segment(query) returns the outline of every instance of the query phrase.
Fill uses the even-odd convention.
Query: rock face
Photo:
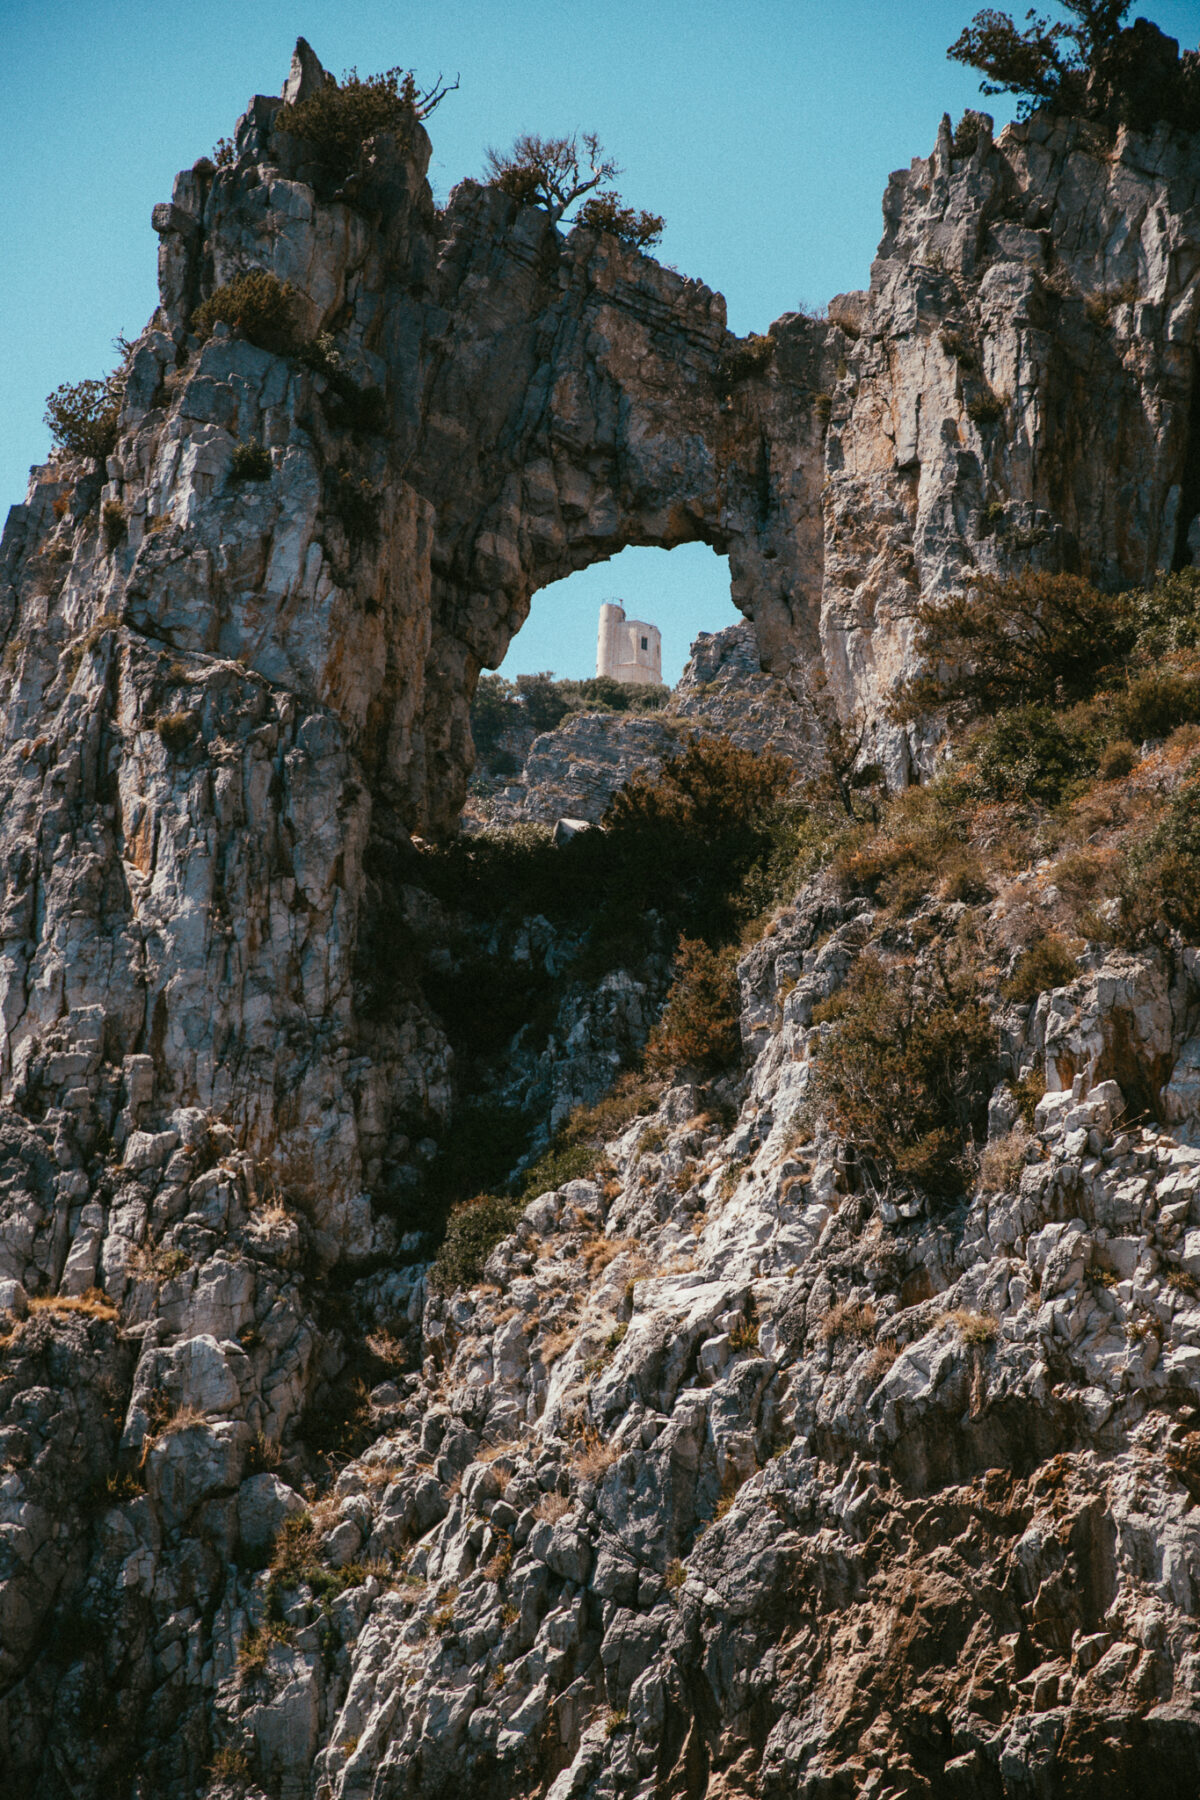
[[[903,1192],[869,1193],[840,1142],[808,1117],[819,1004],[895,927],[811,884],[739,963],[743,1071],[705,1095],[681,1082],[616,1128],[600,1169],[533,1197],[472,1288],[434,1292],[403,1200],[457,1099],[448,1028],[426,1002],[413,950],[447,923],[412,873],[411,833],[453,824],[471,764],[466,708],[480,667],[498,664],[535,588],[627,544],[705,540],[726,553],[746,626],[699,646],[673,716],[743,735],[793,731],[778,690],[820,646],[845,711],[861,710],[896,780],[930,748],[887,723],[882,700],[908,664],[912,601],[1021,554],[1130,582],[1194,552],[1199,495],[1195,341],[1200,269],[1197,145],[1036,118],[956,160],[949,138],[891,183],[872,289],[743,345],[726,334],[720,298],[618,245],[467,182],[438,214],[425,184],[426,135],[376,138],[363,173],[337,190],[260,96],[239,125],[233,162],[196,164],[157,211],[162,306],[131,352],[117,444],[103,469],[65,457],[37,471],[2,540],[0,600],[0,1762],[14,1789],[57,1800],[513,1796],[1127,1796],[1150,1770],[1163,1799],[1200,1788],[1200,1038],[1196,951],[1084,952],[1074,981],[1019,1009],[991,989],[1003,1063],[989,1113],[995,1178],[948,1215]],[[564,1007],[561,1056],[540,1056],[522,1027],[497,1052],[548,1134],[645,1039],[651,992],[617,972]],[[206,295],[257,268],[296,288],[295,354],[189,326]],[[559,955],[545,919],[504,923],[526,965]],[[301,98],[327,79],[302,45],[286,92]],[[1017,1090],[1033,1076],[1048,1089],[1024,1134]]]
[[[1121,131],[1111,143],[1082,122],[1038,114],[992,140],[989,126],[968,157],[955,157],[947,119],[933,155],[892,176],[884,200],[885,230],[867,291],[831,301],[830,316],[853,340],[834,391],[827,440],[821,626],[827,668],[846,708],[859,707],[872,719],[909,662],[914,600],[956,588],[976,569],[1006,571],[1025,564],[1079,569],[1100,585],[1133,585],[1193,559],[1200,494],[1200,420],[1195,355],[1200,300],[1195,219],[1199,177],[1194,142],[1162,125],[1151,137]],[[902,779],[911,749],[894,729],[878,735],[893,776]]]

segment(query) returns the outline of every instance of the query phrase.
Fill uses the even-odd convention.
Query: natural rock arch
[[[336,191],[299,141],[274,130],[280,100],[257,97],[239,125],[231,163],[198,162],[157,209],[161,306],[132,351],[118,443],[102,472],[67,460],[39,470],[3,538],[6,706],[0,805],[14,827],[3,898],[0,1071],[5,1093],[46,1093],[72,1060],[150,1058],[157,1095],[225,1113],[255,1150],[300,1137],[323,1157],[331,1206],[340,1206],[386,1162],[398,1105],[444,1112],[449,1091],[444,1043],[419,1005],[372,1022],[355,998],[370,843],[453,829],[472,760],[468,707],[480,668],[498,665],[537,588],[627,545],[706,541],[729,556],[733,602],[753,621],[765,665],[777,671],[820,651],[842,707],[863,711],[892,779],[908,780],[915,746],[886,716],[887,694],[910,667],[913,604],[988,569],[1079,560],[1105,584],[1141,581],[1188,543],[1198,492],[1189,460],[1200,284],[1194,156],[1183,139],[1121,132],[1108,155],[1075,123],[1038,116],[956,158],[947,123],[932,154],[891,178],[870,292],[839,297],[827,322],[791,314],[744,344],[726,332],[721,297],[602,235],[577,229],[564,238],[543,212],[466,181],[438,213],[425,178],[430,146],[423,129],[373,140],[362,172]],[[196,306],[218,286],[262,268],[296,289],[298,341],[329,333],[333,354],[276,355],[218,327],[203,344],[190,331]],[[269,480],[238,481],[233,448],[253,438],[269,451]],[[383,397],[384,419],[354,413],[330,369]],[[297,61],[295,84],[321,78],[312,55]]]

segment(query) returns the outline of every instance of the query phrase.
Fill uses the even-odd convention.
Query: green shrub
[[[969,371],[978,366],[978,354],[969,336],[958,330],[947,328],[940,333],[940,342],[947,353],[955,358],[961,367]]]
[[[517,676],[516,695],[521,704],[523,716],[536,732],[541,733],[553,730],[572,709],[570,697],[562,691],[565,684],[556,683],[550,671]]]
[[[1169,669],[1157,669],[1138,676],[1116,695],[1112,710],[1112,723],[1122,738],[1139,743],[1147,739],[1164,738],[1180,725],[1200,720],[1200,676],[1182,673]]]
[[[54,448],[101,462],[115,449],[124,385],[123,371],[99,380],[88,379],[77,383],[60,385],[47,399],[44,421],[49,430]]]
[[[1127,942],[1136,942],[1154,933],[1161,922],[1180,932],[1188,943],[1200,943],[1200,770],[1193,766],[1188,778],[1167,803],[1165,814],[1143,840],[1128,853],[1120,878],[1121,917],[1119,934]]]
[[[775,340],[766,334],[751,333],[724,356],[720,366],[720,382],[723,387],[731,387],[749,379],[765,375],[774,360],[776,348]]]
[[[652,1033],[646,1049],[646,1064],[651,1070],[664,1073],[688,1066],[708,1075],[735,1062],[741,1054],[736,952],[733,946],[716,952],[702,941],[681,937],[675,960],[676,975],[662,1013]]]
[[[102,527],[105,549],[111,555],[127,537],[127,516],[124,506],[118,501],[110,500],[105,502],[102,508]]]
[[[611,191],[592,196],[583,203],[577,216],[577,223],[587,228],[611,234],[625,245],[644,251],[656,244],[661,238],[664,227],[664,218],[644,210],[639,212],[622,204],[619,196]]]
[[[449,1216],[444,1239],[430,1271],[430,1284],[436,1291],[445,1293],[459,1287],[469,1287],[482,1279],[485,1262],[495,1246],[511,1233],[524,1204],[516,1198],[481,1195],[456,1207]]]
[[[1108,782],[1120,779],[1129,775],[1139,760],[1137,748],[1131,741],[1119,739],[1104,747],[1098,755],[1097,772],[1101,780]]]
[[[306,141],[332,177],[345,177],[358,169],[366,142],[379,133],[390,133],[403,142],[409,139],[417,122],[431,114],[451,88],[436,83],[428,90],[419,90],[413,71],[398,67],[360,79],[354,67],[344,73],[340,83],[331,81],[299,103],[285,105],[276,116],[275,129]]]
[[[233,481],[261,481],[269,478],[273,469],[269,452],[259,440],[240,441],[235,447],[232,458],[230,474]]]
[[[1062,937],[1050,933],[1025,950],[1018,959],[1011,975],[1001,988],[1005,998],[1020,1004],[1027,1004],[1037,999],[1042,992],[1068,985],[1079,973],[1075,957]]]
[[[964,593],[917,606],[917,651],[930,671],[904,686],[893,710],[898,718],[912,718],[946,703],[964,701],[991,712],[1027,703],[1073,701],[1091,696],[1103,672],[1133,646],[1134,636],[1128,601],[1102,593],[1081,577],[1025,571],[1013,578],[980,575]]]
[[[1194,567],[1164,575],[1150,590],[1136,590],[1123,597],[1131,612],[1137,648],[1146,657],[1157,660],[1174,652],[1200,649],[1200,569]]]
[[[866,951],[857,961],[844,987],[814,1013],[814,1021],[832,1023],[815,1052],[814,1095],[829,1124],[877,1167],[944,1199],[963,1193],[969,1184],[970,1138],[982,1135],[994,1075],[996,1039],[988,1014],[961,968],[942,968],[922,980],[908,963],[885,964],[878,955]]]
[[[568,1181],[587,1178],[595,1173],[600,1161],[599,1151],[593,1144],[579,1141],[565,1144],[556,1142],[532,1165],[522,1175],[520,1183],[522,1196],[532,1197],[562,1186]]]
[[[972,752],[976,768],[975,785],[984,796],[995,801],[1030,801],[1050,805],[1057,803],[1069,783],[1095,769],[1095,758],[1083,733],[1048,707],[1029,705],[1005,713],[973,743]]]
[[[514,688],[512,683],[498,674],[485,672],[480,675],[471,704],[471,724],[472,738],[477,751],[487,754],[495,750],[504,731],[519,718],[514,706]]]
[[[260,347],[278,354],[294,354],[298,347],[295,320],[296,291],[290,283],[283,283],[272,273],[260,269],[247,272],[215,290],[193,313],[190,327],[201,340],[206,339],[219,321]]]

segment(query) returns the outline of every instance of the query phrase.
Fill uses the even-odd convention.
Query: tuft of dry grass
[[[544,1365],[549,1368],[574,1344],[578,1330],[578,1323],[567,1324],[548,1331],[541,1341],[538,1352]]]
[[[581,1435],[574,1459],[574,1466],[579,1476],[584,1479],[599,1480],[619,1457],[620,1452],[613,1444],[603,1439],[598,1431],[591,1427],[586,1427]]]
[[[895,1339],[890,1337],[882,1339],[872,1352],[865,1366],[865,1372],[872,1385],[877,1385],[896,1361],[900,1353],[899,1347]]]
[[[486,1581],[498,1585],[506,1579],[512,1566],[514,1552],[511,1540],[506,1537],[494,1554],[482,1568],[481,1573]]]
[[[400,1336],[385,1329],[378,1329],[368,1334],[365,1341],[367,1348],[377,1360],[392,1368],[403,1368],[407,1361],[408,1352],[405,1340]]]
[[[260,1626],[250,1628],[243,1637],[238,1647],[237,1664],[239,1679],[248,1680],[261,1675],[264,1671],[272,1645],[288,1642],[287,1628],[274,1620],[267,1620]]]
[[[1030,1146],[1036,1144],[1036,1140],[1023,1124],[1018,1124],[1004,1138],[988,1143],[980,1155],[978,1186],[982,1192],[999,1193],[1010,1191],[1018,1186]]]
[[[623,1253],[635,1251],[639,1248],[637,1240],[631,1237],[623,1238],[610,1238],[597,1235],[584,1243],[580,1250],[580,1260],[592,1276],[597,1276],[613,1261]]]
[[[153,1281],[158,1288],[175,1279],[190,1265],[192,1260],[186,1252],[180,1248],[166,1245],[143,1244],[134,1248],[127,1258],[127,1269],[134,1278]]]
[[[563,1517],[571,1508],[572,1501],[559,1493],[551,1491],[545,1494],[535,1507],[535,1516],[540,1520],[553,1524]]]
[[[837,1301],[822,1318],[817,1333],[823,1342],[832,1342],[845,1338],[871,1338],[876,1330],[877,1316],[875,1306],[870,1302]]]
[[[942,1315],[943,1320],[953,1324],[966,1344],[980,1346],[993,1342],[998,1334],[999,1322],[994,1314],[962,1308],[956,1308]]]
[[[69,1296],[59,1295],[34,1297],[29,1300],[30,1313],[76,1314],[113,1321],[119,1317],[119,1311],[98,1288],[92,1287],[80,1296]]]
[[[385,1462],[360,1463],[359,1467],[364,1486],[370,1491],[375,1491],[390,1485],[402,1472],[401,1465]]]
[[[155,1441],[160,1442],[167,1438],[198,1426],[208,1425],[206,1413],[191,1405],[180,1407],[170,1414],[156,1432]]]
[[[262,1224],[270,1228],[287,1227],[294,1222],[293,1215],[278,1193],[274,1193],[254,1208],[253,1217],[255,1223]]]
[[[514,1438],[500,1441],[495,1444],[481,1448],[477,1453],[475,1461],[493,1464],[500,1458],[513,1458],[521,1453],[520,1440]],[[507,1479],[510,1471],[495,1471],[498,1475],[502,1474]]]
[[[744,1317],[733,1326],[729,1334],[731,1348],[736,1352],[752,1352],[757,1350],[759,1345],[759,1325],[757,1319]]]

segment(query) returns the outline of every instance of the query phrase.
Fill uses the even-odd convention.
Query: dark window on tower
[[[648,638],[644,636],[640,639],[641,649],[645,652],[648,648]]]

